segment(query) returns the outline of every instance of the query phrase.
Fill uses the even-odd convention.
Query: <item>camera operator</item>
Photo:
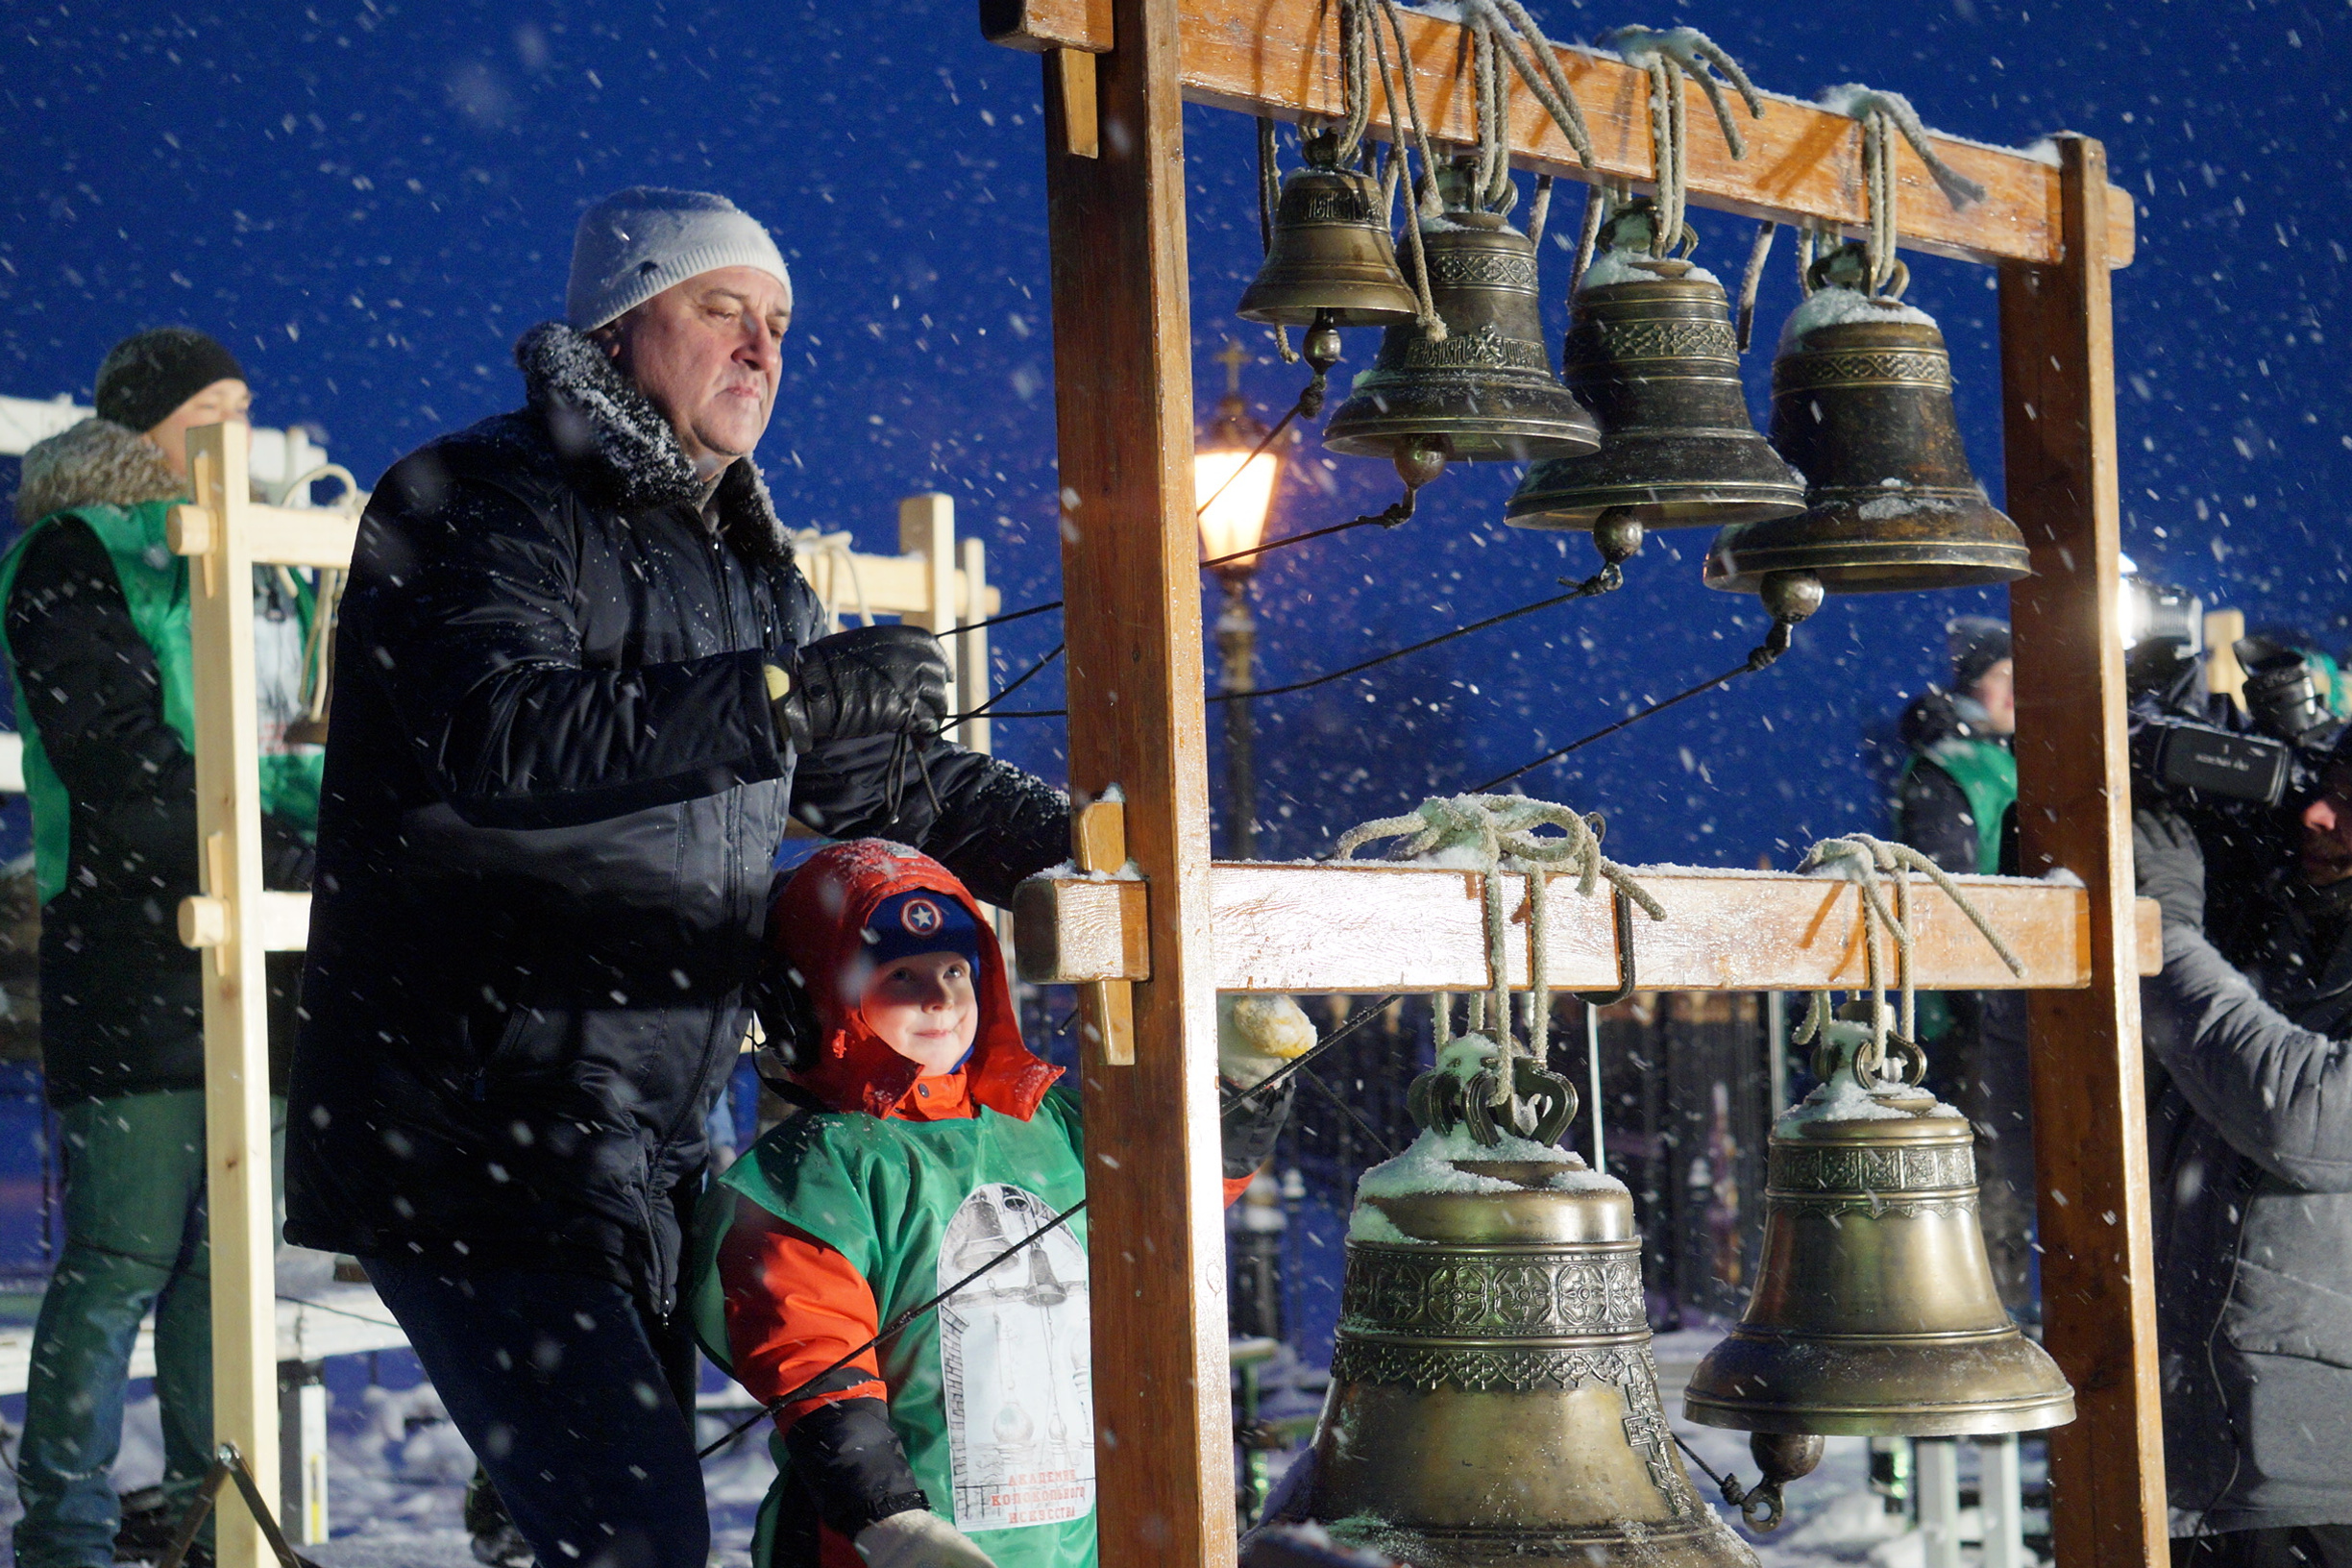
[[[2336,743],[2299,814],[2299,851],[2256,892],[2267,924],[2242,973],[2206,937],[2206,863],[2196,831],[2141,776],[2134,851],[2140,891],[2163,905],[2164,970],[2143,984],[2168,1472],[2175,1519],[2195,1532],[2174,1541],[2173,1563],[2208,1568],[2300,1563],[2352,1566],[2352,744]]]

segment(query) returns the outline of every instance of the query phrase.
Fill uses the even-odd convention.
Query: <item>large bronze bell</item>
[[[1408,475],[1432,472],[1445,460],[1524,460],[1593,452],[1600,442],[1593,420],[1554,374],[1542,339],[1535,246],[1497,214],[1457,208],[1421,232],[1433,303],[1447,331],[1435,341],[1411,323],[1388,327],[1379,355],[1327,425],[1324,444],[1342,454],[1392,457]]]
[[[1770,1138],[1764,1234],[1755,1288],[1743,1319],[1695,1371],[1685,1395],[1684,1415],[1701,1423],[1758,1433],[1888,1435],[1989,1434],[2043,1429],[2073,1420],[2073,1391],[2048,1354],[2020,1332],[1999,1302],[1978,1219],[1972,1127],[1962,1115],[1906,1082],[1882,1083],[1845,1057],[1808,1099],[1780,1117]]]
[[[1598,453],[1544,462],[1530,472],[1508,502],[1507,520],[1517,527],[1590,529],[1605,512],[1632,519],[1647,527],[1726,525],[1790,515],[1805,507],[1804,482],[1752,428],[1742,389],[1738,350],[1726,295],[1719,282],[1683,259],[1652,257],[1649,253],[1655,209],[1646,197],[1623,209],[1603,228],[1601,257],[1576,294],[1563,353],[1566,383],[1598,421],[1602,438]]]
[[[1289,1512],[1320,1522],[1333,1537],[1426,1568],[1583,1568],[1615,1562],[1679,1568],[1753,1568],[1755,1559],[1696,1491],[1678,1457],[1659,1401],[1644,1305],[1638,1238],[1627,1189],[1556,1146],[1514,1138],[1487,1150],[1465,1131],[1426,1131],[1407,1154],[1365,1175],[1351,1223],[1330,1391],[1314,1439],[1311,1477]],[[1572,1114],[1573,1090],[1521,1062],[1520,1080],[1548,1079]],[[1416,1116],[1449,1097],[1415,1093]]]
[[[1933,318],[1892,298],[1873,298],[1861,288],[1860,246],[1851,244],[1815,263],[1816,290],[1790,319],[1774,369],[1772,445],[1807,478],[1806,508],[1801,515],[1732,526],[1714,540],[1703,573],[1709,587],[1753,593],[1769,572],[1812,572],[1831,593],[1907,591],[2005,582],[2028,574],[2028,552],[2018,526],[1990,503],[1968,463],[1953,412],[1949,355]]]
[[[1336,138],[1326,133],[1307,138],[1308,164],[1286,176],[1273,222],[1267,255],[1236,310],[1243,319],[1272,325],[1359,327],[1409,323],[1418,317],[1418,303],[1398,266],[1377,183],[1368,174],[1337,167],[1331,161]]]

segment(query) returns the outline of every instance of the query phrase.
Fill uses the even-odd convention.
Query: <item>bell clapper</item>
[[[1329,372],[1342,358],[1340,335],[1332,311],[1326,309],[1318,311],[1303,339],[1301,355],[1312,373],[1311,379],[1297,400],[1298,412],[1305,418],[1313,419],[1320,415],[1327,396]]]
[[[1566,578],[1558,579],[1563,586],[1571,586],[1579,597],[1591,597],[1615,590],[1623,585],[1622,564],[1639,552],[1646,537],[1645,528],[1635,508],[1618,507],[1605,511],[1592,527],[1592,541],[1605,561],[1600,571],[1580,582],[1572,583]]]
[[[1775,620],[1764,643],[1751,653],[1748,668],[1752,672],[1768,667],[1792,647],[1794,627],[1819,610],[1826,596],[1820,578],[1811,573],[1788,571],[1769,574],[1761,584],[1760,595],[1765,609]]]

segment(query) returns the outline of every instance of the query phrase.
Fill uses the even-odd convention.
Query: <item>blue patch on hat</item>
[[[878,905],[861,934],[869,958],[877,966],[918,954],[947,951],[962,954],[978,969],[981,927],[961,902],[938,893],[917,890],[894,895]]]

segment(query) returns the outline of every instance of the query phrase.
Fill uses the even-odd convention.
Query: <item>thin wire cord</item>
[[[1727,671],[1567,745],[1547,752],[1517,768],[1473,787],[1468,794],[1483,794],[1595,742],[1612,735],[1652,715],[1720,686],[1755,667],[1745,661]]]
[[[1205,699],[1211,703],[1249,700],[1295,693],[1343,679],[1383,664],[1543,609],[1593,596],[1600,590],[1587,585],[1497,614],[1337,670],[1292,683],[1249,691],[1212,694]],[[1067,709],[995,712],[992,716],[1001,719],[1067,717]],[[950,721],[954,724],[984,710]]]

